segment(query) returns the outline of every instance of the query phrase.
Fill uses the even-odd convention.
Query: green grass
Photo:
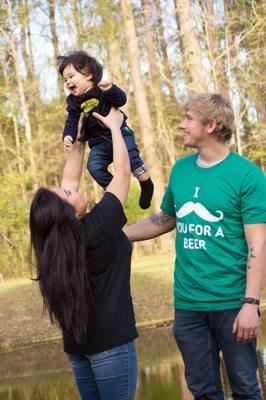
[[[5,293],[8,292],[13,289],[17,289],[23,286],[28,285],[31,283],[28,279],[18,278],[20,279],[15,279],[6,281],[0,284],[0,296]]]
[[[132,293],[137,322],[143,323],[143,322],[173,318],[173,257],[163,257],[159,262],[158,258],[150,258],[133,262],[132,275],[131,281]]]
[[[19,346],[23,344],[43,340],[49,340],[60,335],[58,328],[51,325],[47,316],[42,316],[42,302],[37,283],[28,279],[14,279],[0,284],[0,324],[3,328],[0,337],[0,348],[6,348],[12,346]],[[172,294],[173,256],[165,256],[160,258],[140,258],[134,257],[132,265],[132,273],[131,286],[137,322],[144,323],[148,321],[154,321],[172,318],[173,314],[173,298]]]
[[[14,279],[0,284],[0,325],[2,329],[0,336],[0,348],[5,348],[47,340],[61,336],[57,327],[51,325],[47,316],[42,316],[42,300],[39,293],[38,284],[28,279]],[[174,253],[169,255],[149,257],[142,258],[134,256],[132,266],[131,288],[137,322],[139,326],[145,326],[148,324],[155,326],[162,322],[173,318],[173,275]],[[266,289],[265,287],[262,298],[266,300]]]

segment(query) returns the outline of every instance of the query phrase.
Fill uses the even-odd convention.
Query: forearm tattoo
[[[255,253],[255,249],[253,245],[249,250],[248,258],[247,263],[247,269],[251,269],[253,267],[250,264],[250,262],[252,258],[256,258],[256,257],[254,253]]]
[[[155,214],[148,217],[149,220],[154,224],[160,227],[162,227],[166,225],[172,217],[168,215],[163,212],[158,213],[160,214]]]
[[[84,150],[85,144],[85,142],[77,142],[77,148],[79,153],[82,154]]]

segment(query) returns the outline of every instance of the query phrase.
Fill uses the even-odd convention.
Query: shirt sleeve
[[[169,185],[166,189],[161,205],[161,210],[167,214],[173,216],[175,216],[175,212],[173,196],[170,186]]]
[[[80,116],[77,112],[69,111],[68,114],[63,132],[62,139],[64,139],[64,137],[69,135],[73,138],[74,142],[76,139],[78,127],[79,118]]]
[[[102,91],[102,94],[106,101],[107,100],[112,106],[117,107],[121,107],[126,104],[127,98],[125,92],[118,87],[117,85],[113,84],[111,88],[106,91]]]
[[[246,176],[242,183],[241,198],[241,209],[242,219],[244,224],[250,224],[261,223],[266,222],[266,181],[265,177],[263,173],[258,167],[254,167]]]
[[[175,216],[174,198],[173,195],[171,188],[171,180],[173,172],[173,169],[172,169],[168,184],[161,204],[161,210],[167,214],[173,216]]]
[[[97,231],[105,236],[116,240],[118,238],[122,231],[123,226],[126,224],[127,220],[121,203],[115,195],[109,192],[106,192],[100,202],[95,205],[91,210],[90,215],[97,228]]]

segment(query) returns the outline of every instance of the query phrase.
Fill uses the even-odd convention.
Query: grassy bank
[[[1,328],[0,337],[0,349],[6,349],[12,347],[17,347],[41,341],[51,340],[60,336],[59,330],[50,324],[47,316],[42,316],[42,301],[39,293],[38,284],[27,279],[20,279],[18,280],[7,281],[0,284],[0,324]],[[174,253],[168,256],[144,258],[133,258],[131,286],[136,316],[137,324],[140,327],[152,327],[165,324],[173,319],[173,269]],[[266,301],[266,287],[264,290],[263,297]]]
[[[61,334],[57,328],[51,326],[47,316],[42,316],[42,301],[39,294],[38,284],[27,279],[18,279],[4,282],[0,284],[0,324],[1,328],[0,337],[0,349],[21,346],[39,341],[43,341],[58,337]],[[172,289],[173,263],[174,255],[169,256],[137,259],[133,259],[131,285],[137,322],[139,326],[151,325],[155,326],[173,318],[173,302]]]

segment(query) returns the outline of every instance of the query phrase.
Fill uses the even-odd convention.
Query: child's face
[[[91,74],[87,75],[79,72],[74,68],[72,64],[68,65],[67,65],[63,72],[63,78],[65,82],[67,89],[75,96],[80,96],[82,95],[93,87],[93,82],[89,79],[93,78]]]

